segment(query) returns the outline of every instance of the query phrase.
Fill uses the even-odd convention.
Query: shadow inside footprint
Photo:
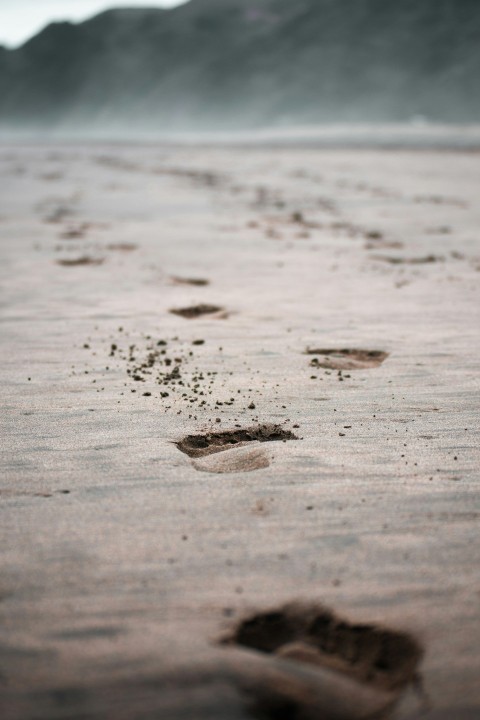
[[[307,348],[306,354],[315,356],[310,363],[311,367],[339,370],[369,369],[379,367],[388,358],[389,353],[377,350],[353,349],[313,349]]]
[[[221,313],[225,310],[221,307],[207,304],[201,304],[197,305],[184,308],[175,308],[170,310],[171,314],[175,314],[187,319],[192,319],[200,317],[204,315],[211,315]]]
[[[299,439],[293,433],[277,425],[268,424],[242,429],[194,435],[187,436],[176,444],[179,450],[194,458],[198,458],[232,449],[234,447],[239,447],[251,442],[265,442],[295,440]]]
[[[356,680],[391,692],[403,688],[415,680],[419,664],[424,652],[416,639],[407,633],[369,624],[353,624],[338,617],[329,610],[319,606],[291,604],[272,611],[256,614],[240,622],[231,634],[223,640],[224,644],[243,646],[301,663],[326,667],[347,675]]]

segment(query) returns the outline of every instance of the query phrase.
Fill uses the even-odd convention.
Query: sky
[[[15,47],[21,44],[35,34],[50,22],[62,20],[81,21],[111,7],[125,6],[130,7],[137,6],[172,7],[182,4],[188,0],[28,0],[0,0],[0,44],[9,47]]]

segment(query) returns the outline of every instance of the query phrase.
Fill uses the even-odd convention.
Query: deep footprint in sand
[[[214,316],[218,318],[225,318],[227,315],[222,307],[208,304],[201,304],[184,308],[175,308],[170,310],[171,314],[175,314],[187,319],[192,319],[204,316]]]
[[[377,350],[353,349],[313,349],[307,348],[306,354],[315,356],[310,363],[312,367],[339,370],[370,369],[379,367],[389,357],[389,353]]]
[[[397,691],[406,687],[417,679],[419,666],[423,656],[423,650],[419,642],[408,633],[370,624],[355,624],[338,617],[331,611],[321,606],[311,605],[291,604],[269,611],[253,615],[240,622],[230,634],[223,638],[222,644],[241,646],[303,664],[327,668],[346,675],[355,680],[386,691]]]
[[[293,433],[277,425],[267,424],[248,428],[187,436],[176,444],[179,450],[193,458],[200,458],[229,450],[236,447],[241,447],[253,442],[268,442],[294,440],[299,440]]]

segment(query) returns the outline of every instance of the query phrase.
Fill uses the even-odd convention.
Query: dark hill
[[[0,49],[0,122],[3,126],[78,129],[95,132],[103,127],[136,130],[172,130],[341,121],[404,121],[419,115],[435,121],[470,122],[480,121],[480,0],[194,0],[173,10],[147,9],[110,10],[80,24],[54,23],[16,50]]]

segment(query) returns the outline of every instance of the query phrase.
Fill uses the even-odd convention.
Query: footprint
[[[251,442],[265,442],[295,440],[299,439],[292,432],[288,431],[277,425],[267,424],[249,428],[187,436],[176,444],[179,450],[193,458],[199,458],[231,449],[235,447],[243,446]]]
[[[126,252],[130,252],[134,251],[138,249],[138,245],[134,243],[122,242],[117,243],[112,243],[107,245],[107,249],[113,251]]]
[[[406,264],[414,265],[423,264],[427,264],[444,261],[443,257],[433,255],[429,255],[422,257],[406,258],[391,256],[372,255],[371,258],[380,261],[395,265]]]
[[[95,265],[99,265],[103,264],[104,260],[103,258],[94,258],[87,256],[82,256],[82,257],[71,259],[65,259],[57,260],[56,263],[61,266],[68,267],[80,266]]]
[[[186,285],[198,286],[196,287],[206,286],[210,284],[210,282],[208,279],[198,278],[186,278],[177,276],[173,276],[169,279],[175,284]]]
[[[204,315],[216,315],[218,318],[222,312],[222,317],[227,317],[223,313],[224,309],[218,306],[205,304],[200,304],[194,306],[170,310],[171,313],[178,315],[187,319],[192,319],[200,317]]]
[[[389,353],[383,351],[358,349],[313,349],[307,348],[306,354],[322,357],[314,357],[310,363],[312,367],[339,370],[369,369],[379,367],[388,358]]]
[[[364,246],[366,250],[392,249],[404,249],[404,243],[397,241],[385,241],[369,240]]]
[[[227,453],[218,454],[218,453],[202,458],[194,462],[193,465],[197,471],[220,474],[246,472],[250,472],[269,467],[270,463],[268,456],[263,449],[259,448],[238,447],[231,450]]]
[[[80,239],[84,237],[90,227],[90,223],[81,223],[81,224],[69,227],[60,233],[59,237],[63,240],[69,240]]]
[[[291,604],[274,610],[253,615],[240,622],[229,636],[223,638],[222,644],[242,646],[309,666],[313,665],[333,670],[360,682],[385,691],[397,691],[411,684],[416,678],[423,651],[417,640],[407,633],[369,624],[353,624],[336,616],[333,612],[320,606]]]
[[[67,206],[60,205],[56,207],[52,207],[44,219],[45,224],[46,223],[56,224],[60,223],[72,215],[74,211],[71,207]]]

